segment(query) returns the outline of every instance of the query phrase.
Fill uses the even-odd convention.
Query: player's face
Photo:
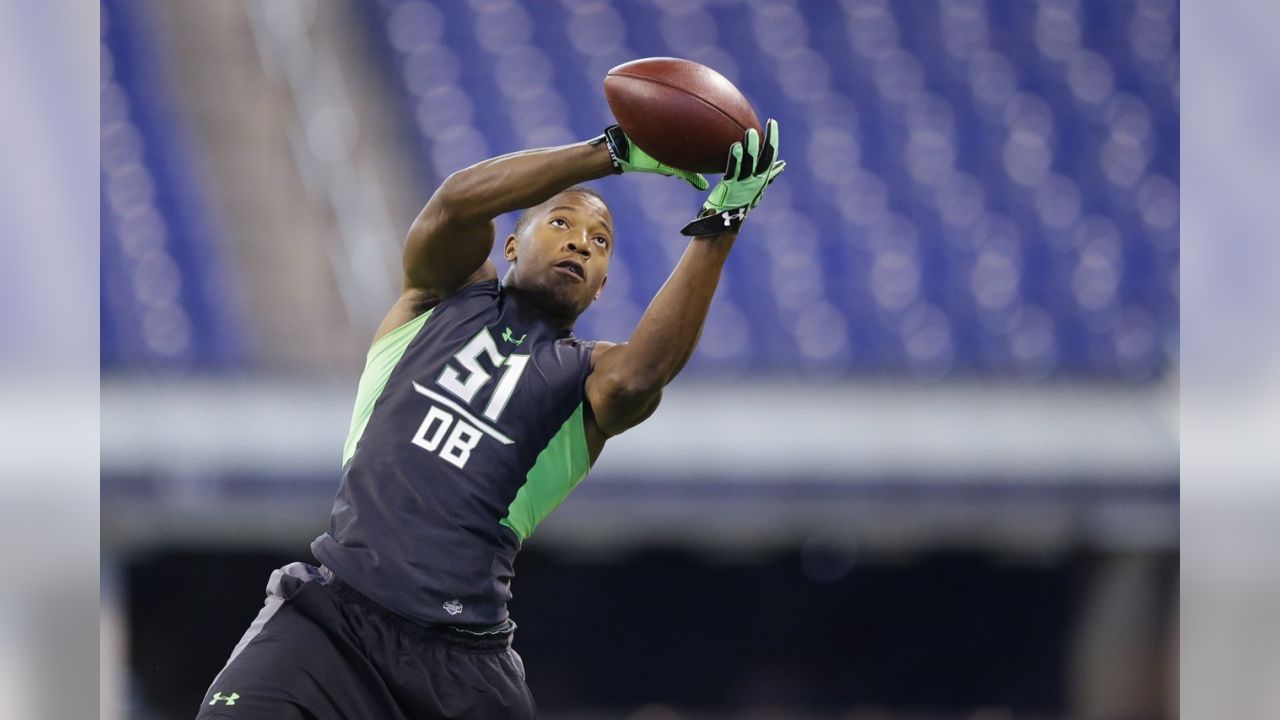
[[[577,192],[558,194],[547,201],[519,237],[509,238],[506,249],[506,258],[514,262],[518,287],[530,294],[546,313],[571,320],[582,313],[599,295],[605,283],[613,245],[612,218],[606,205],[594,196]]]

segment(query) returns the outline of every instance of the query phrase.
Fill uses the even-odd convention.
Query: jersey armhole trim
[[[343,448],[342,463],[344,467],[354,454],[357,446],[371,415],[374,406],[384,390],[390,375],[403,356],[409,345],[436,309],[432,308],[390,331],[373,343],[367,354],[366,364],[359,381],[356,400],[348,435]]]
[[[367,360],[373,356],[388,344],[395,342],[396,338],[408,332],[411,327],[420,327],[425,321],[434,311],[435,307],[427,309],[424,313],[418,315],[389,331],[372,344],[366,355]]]

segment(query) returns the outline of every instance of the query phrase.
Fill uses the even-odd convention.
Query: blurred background
[[[735,2],[728,0],[445,0],[178,2],[109,0],[101,4],[101,357],[102,717],[186,719],[257,610],[271,569],[309,556],[308,543],[326,527],[359,372],[373,331],[399,290],[399,242],[429,193],[449,173],[495,154],[592,138],[611,122],[600,84],[609,67],[638,57],[673,54],[710,65],[735,82],[763,117],[778,117],[789,170],[753,215],[733,253],[698,352],[652,419],[611,443],[587,481],[540,528],[521,553],[511,612],[543,718],[1155,719],[1177,717],[1179,197],[1179,16],[1173,0]],[[577,326],[582,337],[624,340],[685,245],[677,232],[701,198],[670,178],[625,176],[598,181],[620,228],[608,290]]]

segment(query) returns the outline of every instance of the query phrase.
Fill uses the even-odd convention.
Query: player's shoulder
[[[588,341],[591,343],[590,350],[591,354],[590,361],[593,367],[605,353],[619,344],[616,342],[601,340]]]
[[[406,288],[383,319],[372,340],[372,345],[377,345],[382,338],[429,313],[436,314],[450,304],[478,294],[497,296],[497,279],[481,279],[466,285],[449,294],[435,290],[420,288]]]
[[[482,277],[473,280],[462,286],[454,293],[449,297],[455,297],[467,295],[489,295],[497,298],[501,293],[501,284],[497,277]]]
[[[435,309],[441,305],[451,302],[478,295],[488,295],[496,298],[499,294],[499,286],[497,278],[479,278],[471,281],[450,292],[443,292],[436,290],[421,288],[407,288],[402,292],[401,301],[416,315]]]
[[[423,310],[431,309],[438,313],[443,312],[454,306],[479,304],[496,304],[500,302],[501,291],[498,280],[494,279],[480,279],[467,283],[451,293],[435,298],[434,304],[429,306],[423,306]]]
[[[556,348],[568,350],[579,354],[589,359],[595,353],[600,341],[585,339],[569,334],[564,334],[554,339],[553,343]]]

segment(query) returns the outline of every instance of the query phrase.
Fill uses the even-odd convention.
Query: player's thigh
[[[360,648],[358,639],[341,611],[339,601],[317,582],[307,582],[287,598],[254,635],[252,630],[205,694],[198,718],[204,720],[214,718],[374,718],[393,720],[404,717],[378,672]]]
[[[205,705],[196,716],[196,720],[318,720],[317,716],[291,702],[280,700],[266,700],[259,697],[255,702],[242,704],[237,699],[235,705],[231,706],[216,701],[220,698],[214,697],[211,702]],[[235,698],[233,694],[229,696],[224,695],[222,699]]]
[[[288,603],[283,603],[259,627],[257,622],[206,692],[196,719],[231,718],[238,720],[253,720],[271,718],[303,720],[314,716],[304,709],[309,698],[315,695],[316,680],[305,669],[310,665],[324,661],[323,632]]]

